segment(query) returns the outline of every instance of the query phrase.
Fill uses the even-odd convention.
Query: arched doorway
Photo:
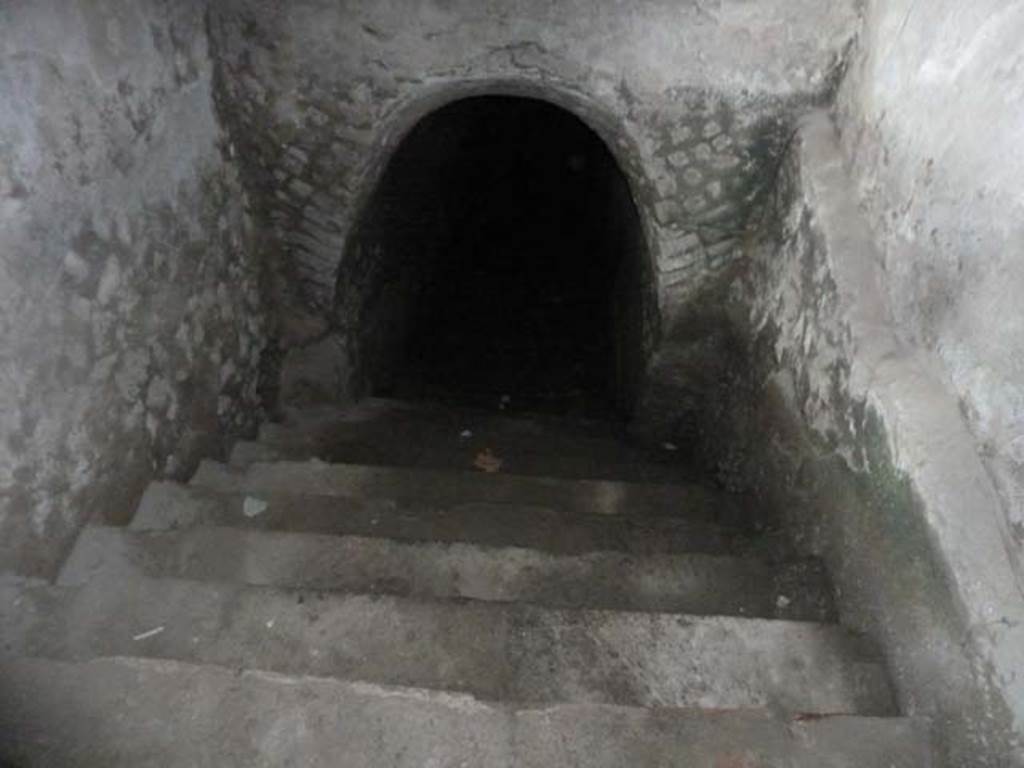
[[[647,263],[642,225],[626,179],[604,141],[576,115],[543,100],[509,96],[474,96],[445,105],[421,119],[396,148],[354,231],[339,272],[336,316],[365,379],[363,388],[375,394],[524,410],[600,416],[627,415],[635,399],[644,367],[645,286]]]

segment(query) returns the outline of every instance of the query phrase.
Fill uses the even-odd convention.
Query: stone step
[[[467,696],[314,678],[133,658],[111,658],[72,664],[33,659],[0,661],[0,764],[57,768],[219,767],[340,766],[347,768],[420,768],[424,766],[485,766],[489,768],[603,768],[681,766],[689,768],[733,768],[768,765],[789,768],[927,768],[932,765],[926,721],[901,718],[832,717],[788,720],[763,712],[710,712],[568,704],[535,708],[488,704]]]
[[[662,446],[646,446],[630,439],[623,427],[603,423],[577,424],[548,417],[510,417],[499,412],[370,398],[347,408],[321,406],[287,411],[284,422],[263,424],[259,443],[238,443],[230,458],[236,466],[258,461],[321,459],[331,463],[386,465],[441,469],[472,469],[477,456],[486,449],[499,458],[505,473],[570,478],[593,478],[653,482],[679,482],[694,478],[681,453],[667,450]]]
[[[496,701],[601,703],[651,707],[764,708],[787,713],[886,715],[895,711],[886,671],[866,642],[830,625],[775,620],[601,611],[574,611],[475,601],[430,601],[407,598],[287,590],[205,582],[141,579],[92,582],[82,587],[0,587],[0,645],[8,655],[74,660],[132,655],[460,692]]]
[[[617,439],[626,434],[626,425],[622,423],[574,417],[562,417],[547,413],[526,413],[513,410],[499,410],[448,403],[370,396],[350,405],[323,404],[284,408],[282,418],[261,424],[260,438],[275,438],[283,429],[288,433],[298,430],[314,436],[320,427],[331,427],[336,424],[357,425],[394,424],[420,422],[458,428],[459,432],[481,425],[499,434],[527,434],[598,439]]]
[[[330,464],[319,461],[254,463],[243,469],[208,460],[201,463],[190,484],[197,487],[230,492],[297,493],[428,502],[444,506],[471,503],[509,504],[541,506],[582,514],[629,515],[635,517],[667,516],[709,521],[738,527],[749,521],[733,497],[696,485],[679,485],[567,479],[381,466]]]
[[[252,464],[284,461],[303,462],[315,459],[327,463],[375,466],[387,466],[464,471],[476,471],[474,464],[485,451],[500,460],[502,474],[585,480],[591,479],[668,484],[692,482],[682,470],[638,459],[634,463],[624,464],[608,459],[599,460],[574,456],[569,453],[558,453],[555,457],[539,456],[527,460],[520,454],[518,460],[511,460],[509,451],[499,453],[489,448],[495,441],[481,438],[464,440],[462,445],[450,447],[438,442],[432,450],[423,450],[411,441],[405,453],[415,454],[418,458],[393,450],[385,450],[348,440],[337,438],[323,447],[294,439],[255,441],[240,440],[233,443],[227,464],[235,468],[245,468]]]
[[[90,525],[83,531],[60,574],[59,583],[66,585],[84,584],[93,579],[128,580],[165,577],[203,581],[236,582],[255,585],[434,598],[464,598],[501,602],[521,602],[556,608],[587,608],[794,619],[827,622],[835,619],[826,578],[819,563],[810,560],[773,566],[757,560],[692,554],[637,557],[622,553],[600,552],[565,557],[531,549],[486,547],[459,543],[405,543],[375,538],[270,532],[234,528],[212,527],[170,532],[146,532]]]
[[[148,487],[130,526],[137,530],[160,530],[208,526],[240,527],[262,530],[387,538],[410,542],[462,542],[490,546],[511,546],[564,554],[578,554],[594,551],[614,551],[642,555],[686,552],[754,555],[767,559],[788,556],[786,540],[779,534],[753,539],[709,521],[659,516],[636,518],[626,515],[609,515],[566,512],[545,506],[481,502],[439,504],[425,501],[283,493],[221,491],[158,481]],[[228,487],[243,485],[233,478]]]

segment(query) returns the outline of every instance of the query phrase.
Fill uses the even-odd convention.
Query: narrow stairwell
[[[753,520],[746,504],[681,475],[670,452],[631,445],[611,427],[371,399],[346,410],[322,408],[291,412],[283,423],[264,425],[258,442],[237,444],[227,464],[204,462],[189,484],[153,483],[128,528],[88,526],[54,583],[0,586],[0,764],[15,766],[685,766],[697,768],[914,768],[931,765],[925,722],[898,716],[884,663],[871,643],[839,627],[826,575],[818,562],[798,558],[768,520]]]

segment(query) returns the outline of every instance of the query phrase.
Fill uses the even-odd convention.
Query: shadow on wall
[[[646,359],[645,330],[648,297],[653,295],[641,222],[626,178],[601,138],[572,113],[542,100],[505,96],[482,96],[458,100],[426,116],[410,131],[393,154],[350,239],[339,272],[332,334],[285,366],[282,397],[287,402],[345,398],[368,393],[555,412],[606,416],[628,414],[636,398]]]

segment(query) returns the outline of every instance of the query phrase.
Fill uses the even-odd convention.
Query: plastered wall
[[[846,161],[882,253],[886,287],[896,321],[905,338],[934,354],[948,386],[957,396],[999,491],[1005,509],[1007,532],[1016,547],[1018,579],[1024,546],[1024,265],[1024,146],[1024,5],[1013,0],[911,2],[907,0],[869,0],[849,74],[838,96],[837,111]]]

